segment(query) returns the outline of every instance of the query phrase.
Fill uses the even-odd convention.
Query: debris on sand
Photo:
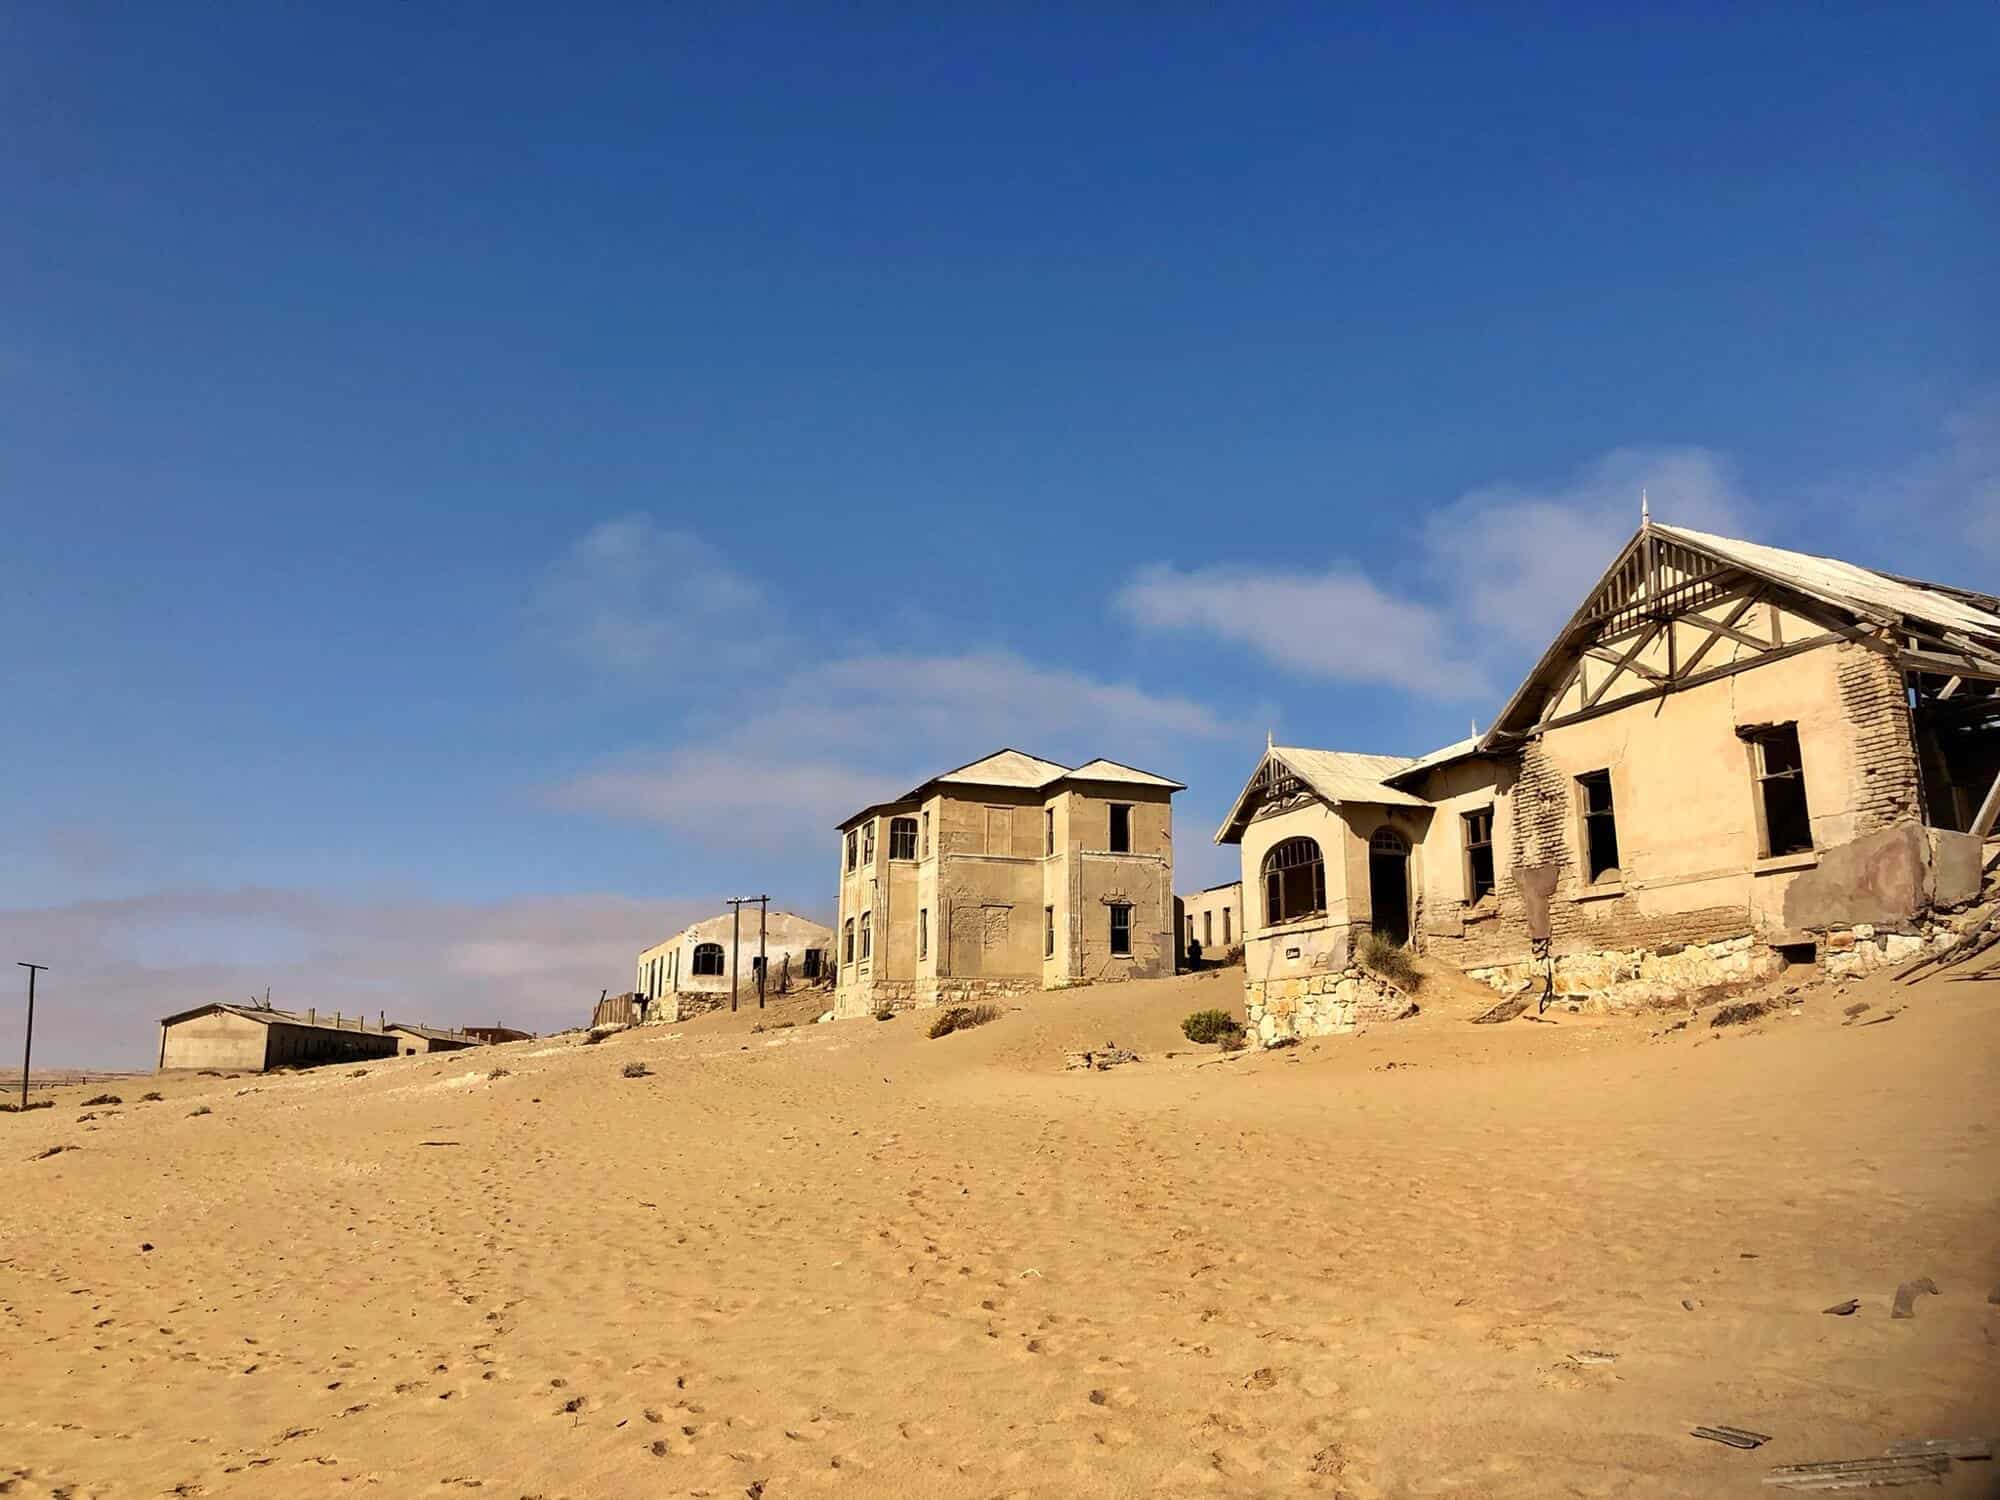
[[[1915,1299],[1919,1294],[1938,1295],[1940,1290],[1930,1277],[1921,1277],[1901,1284],[1897,1289],[1891,1315],[1894,1319],[1906,1319],[1915,1317]]]
[[[1496,1024],[1512,1020],[1526,1011],[1530,1003],[1528,998],[1518,996],[1514,998],[1503,1000],[1484,1013],[1474,1018],[1471,1024]]]
[[[1571,1354],[1569,1358],[1572,1363],[1584,1366],[1600,1366],[1615,1363],[1618,1358],[1617,1353],[1598,1350],[1581,1350]]]
[[[1922,1454],[1788,1465],[1773,1469],[1763,1482],[1767,1485],[1800,1490],[1865,1489],[1911,1484],[1941,1476],[1949,1470],[1951,1459],[1943,1454]]]
[[[1744,1023],[1760,1018],[1778,1007],[1778,1001],[1748,1001],[1723,1006],[1710,1020],[1711,1028]]]
[[[1116,1066],[1139,1061],[1141,1056],[1132,1050],[1121,1047],[1114,1043],[1107,1043],[1104,1048],[1068,1054],[1065,1061],[1065,1069],[1102,1071]]]
[[[1979,1461],[1990,1461],[1994,1455],[1995,1440],[1991,1438],[1964,1438],[1960,1439],[1938,1439],[1904,1440],[1891,1443],[1884,1449],[1887,1456],[1903,1456],[1927,1454],[1941,1454],[1953,1459]]]
[[[1851,1315],[1858,1311],[1860,1304],[1857,1299],[1849,1299],[1822,1309],[1823,1314],[1843,1317]]]
[[[1772,1440],[1771,1436],[1729,1426],[1699,1426],[1691,1431],[1691,1435],[1741,1449],[1753,1449]]]

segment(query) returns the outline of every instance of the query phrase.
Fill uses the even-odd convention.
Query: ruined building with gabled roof
[[[1928,915],[1975,897],[2000,801],[2000,599],[1814,556],[1648,522],[1615,559],[1486,732],[1417,759],[1268,746],[1216,838],[1240,846],[1245,898],[1246,1004],[1264,1038],[1343,1030],[1405,1002],[1352,959],[1356,940],[1370,930],[1452,963],[1508,993],[1533,989],[1610,1004],[1656,999],[1775,970],[1790,958],[1820,957],[1832,972],[1856,972],[1952,940]]]
[[[1101,758],[1073,768],[1007,748],[931,779],[894,801],[865,808],[840,824],[836,1012],[843,1016],[1090,981],[1171,975],[1174,971],[1172,800],[1181,783]]]

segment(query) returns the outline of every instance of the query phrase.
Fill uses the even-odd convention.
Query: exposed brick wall
[[[1835,676],[1844,711],[1854,727],[1857,782],[1853,792],[1856,837],[1919,817],[1919,781],[1908,707],[1902,675],[1895,663],[1884,654],[1851,642],[1840,647]]]
[[[1517,867],[1536,867],[1549,864],[1567,865],[1573,861],[1568,844],[1571,807],[1570,778],[1549,759],[1539,739],[1527,743],[1521,749],[1519,774],[1512,801],[1513,864]]]

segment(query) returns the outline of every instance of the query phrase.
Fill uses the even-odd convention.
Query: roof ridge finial
[[[1267,728],[1267,751],[1271,750],[1274,746],[1274,732]]]
[[[1650,514],[1649,501],[1646,489],[1642,487],[1642,530],[1650,527]]]

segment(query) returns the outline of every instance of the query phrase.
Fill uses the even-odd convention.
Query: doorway
[[[1409,887],[1408,876],[1409,844],[1394,830],[1383,828],[1372,836],[1369,847],[1369,870],[1372,929],[1400,946],[1407,944],[1409,937]]]

